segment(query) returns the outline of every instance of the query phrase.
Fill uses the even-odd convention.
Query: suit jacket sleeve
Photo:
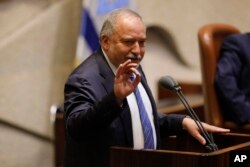
[[[89,78],[86,79],[81,77],[76,74],[72,74],[69,78],[65,85],[65,88],[64,92],[65,96],[64,104],[66,128],[70,135],[77,139],[89,136],[99,132],[104,128],[110,125],[110,124],[119,114],[122,110],[120,106],[115,102],[116,100],[113,90],[108,92],[100,86],[98,80]],[[97,77],[94,73],[92,77]]]

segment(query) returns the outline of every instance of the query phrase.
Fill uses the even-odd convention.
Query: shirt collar
[[[116,74],[117,69],[110,61],[107,55],[103,49],[104,48],[101,48],[105,58],[108,63],[109,67],[110,67],[114,74]]]

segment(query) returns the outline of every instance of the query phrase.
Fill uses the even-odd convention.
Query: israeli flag
[[[135,4],[134,0],[83,0],[82,5],[81,23],[80,28],[80,33],[78,38],[76,54],[76,64],[74,65],[77,65],[87,58],[87,57],[99,47],[99,33],[104,20],[108,13],[114,9],[123,7],[128,8],[135,10]]]

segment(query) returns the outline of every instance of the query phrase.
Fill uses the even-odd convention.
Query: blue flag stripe
[[[93,52],[94,51],[99,47],[99,41],[97,32],[93,23],[90,17],[88,10],[85,7],[82,11],[82,18],[80,34],[85,38],[87,43]]]

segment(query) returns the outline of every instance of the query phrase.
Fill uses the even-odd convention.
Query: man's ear
[[[102,37],[101,35],[101,39],[102,47],[106,50],[108,50],[110,45],[110,41],[108,36],[104,35]]]

